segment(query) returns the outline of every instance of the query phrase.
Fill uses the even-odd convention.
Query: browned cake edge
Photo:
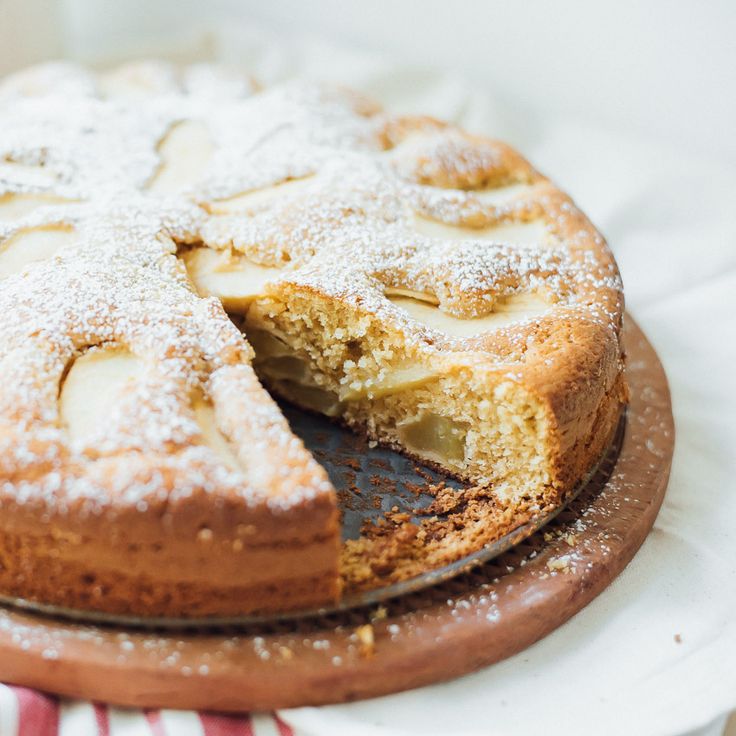
[[[251,509],[232,499],[213,499],[204,493],[173,504],[152,504],[143,512],[122,503],[100,515],[86,514],[81,503],[52,518],[35,503],[19,505],[4,496],[0,518],[0,589],[4,594],[72,609],[162,617],[228,616],[308,607],[338,598],[337,558],[339,543],[339,529],[334,498],[326,494],[285,511],[275,512],[264,505]]]

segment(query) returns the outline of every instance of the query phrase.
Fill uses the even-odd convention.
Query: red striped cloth
[[[259,714],[234,716],[212,713],[148,709],[144,710],[121,708],[100,704],[62,699],[31,689],[0,684],[0,736],[295,736],[294,732],[274,714]]]

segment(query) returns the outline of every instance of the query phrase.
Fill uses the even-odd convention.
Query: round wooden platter
[[[631,400],[620,453],[602,464],[590,485],[551,523],[504,555],[443,584],[372,607],[305,620],[260,625],[237,631],[158,632],[74,623],[0,607],[0,680],[76,697],[134,706],[244,711],[340,702],[385,694],[449,679],[493,663],[522,650],[562,624],[598,595],[628,564],[652,527],[665,492],[674,445],[674,429],[666,377],[654,350],[636,324],[628,317],[625,332]]]

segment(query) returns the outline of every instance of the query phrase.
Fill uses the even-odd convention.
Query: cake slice
[[[1,325],[3,385],[0,394],[0,589],[3,595],[79,610],[161,617],[225,616],[310,607],[337,599],[339,528],[334,491],[323,469],[312,459],[257,379],[250,364],[253,353],[217,303],[194,295],[174,256],[175,245],[155,229],[145,238],[140,227],[132,238],[127,222],[136,215],[119,213],[78,227],[78,246],[64,249],[53,259],[2,280],[0,306],[9,317]]]

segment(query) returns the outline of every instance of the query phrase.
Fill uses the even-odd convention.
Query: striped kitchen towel
[[[0,736],[295,736],[293,731],[274,714],[260,714],[233,716],[202,712],[148,709],[141,710],[60,698],[31,689],[0,684]]]

